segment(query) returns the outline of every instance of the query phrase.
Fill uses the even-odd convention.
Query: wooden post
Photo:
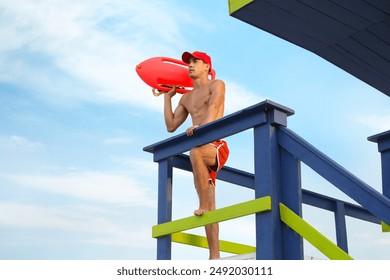
[[[284,255],[285,251],[285,246],[291,246],[295,248],[301,248],[301,239],[294,234],[289,236],[286,232],[286,238],[294,244],[286,244],[283,242],[282,223],[280,217],[279,204],[282,200],[282,192],[291,192],[285,195],[289,204],[294,204],[293,209],[300,209],[301,206],[296,204],[300,199],[296,197],[299,192],[294,189],[300,185],[299,179],[301,174],[297,174],[297,165],[287,166],[295,169],[290,172],[294,174],[295,182],[293,186],[283,185],[282,173],[286,175],[286,172],[282,172],[281,167],[281,159],[280,148],[278,144],[277,130],[278,126],[286,126],[288,113],[277,108],[272,108],[265,111],[267,123],[254,127],[254,143],[255,179],[255,197],[270,196],[272,200],[271,212],[261,213],[256,214],[256,259],[268,259],[273,260],[289,258],[296,258],[301,255],[302,249],[293,254],[288,253],[288,257]],[[287,250],[287,252],[292,252],[292,250]]]
[[[302,217],[302,197],[301,174],[301,162],[289,153],[283,149],[280,149],[281,179],[281,192],[282,190],[281,201],[298,216]],[[301,236],[283,224],[282,226],[283,250],[283,259],[294,260],[304,260],[303,245],[303,240]]]
[[[159,162],[158,179],[158,224],[168,222],[172,220],[172,183],[173,175],[172,158],[168,158]],[[157,239],[157,260],[171,260],[171,235],[166,235],[168,236],[161,237]]]
[[[382,180],[382,191],[383,195],[390,199],[390,130],[370,137],[367,140],[378,143],[378,150],[381,154],[381,158]],[[382,222],[382,230],[385,232],[390,232],[390,224],[385,224],[387,223]]]
[[[390,198],[390,130],[387,131],[379,134],[377,134],[372,136],[367,139],[378,144],[378,150],[381,154],[382,177],[382,189],[383,193],[386,197]]]

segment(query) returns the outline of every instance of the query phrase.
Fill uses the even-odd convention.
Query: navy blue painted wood
[[[312,29],[306,30],[310,26],[315,27],[319,33],[325,33],[331,35],[334,41],[347,36],[356,32],[356,29],[353,23],[345,21],[347,17],[353,15],[344,9],[341,9],[336,5],[329,1],[302,1],[268,0],[267,2],[274,5],[283,10],[291,15],[291,20],[295,21],[299,19],[299,21],[303,21],[307,24],[300,27],[301,32],[313,35]],[[357,18],[360,24],[361,18]],[[320,37],[320,34],[316,35]]]
[[[372,24],[372,21],[370,21],[360,14],[360,11],[354,8],[351,11],[346,4],[343,7],[343,1],[329,1],[307,0],[298,0],[319,13],[323,14],[325,18],[323,20],[314,18],[313,24],[318,24],[318,20],[322,22],[324,20],[331,22],[329,27],[325,27],[333,32],[332,28],[337,28],[340,24],[349,27],[349,32],[345,34],[348,35],[355,33],[360,30],[364,30],[367,26]],[[359,4],[360,1],[353,0]],[[365,9],[368,6],[364,6]]]
[[[280,214],[278,205],[279,205],[281,193],[280,187],[280,173],[276,156],[277,152],[276,132],[274,127],[267,124],[265,125],[254,127],[254,143],[255,147],[254,151],[255,193],[255,198],[259,198],[265,196],[270,196],[271,200],[272,210],[268,212],[256,214],[256,259],[262,260],[271,259],[283,259],[283,255]]]
[[[368,211],[360,206],[333,198],[320,194],[307,190],[302,190],[303,194],[303,203],[311,206],[334,212],[336,211],[337,203],[344,203],[345,215],[358,219],[369,222],[380,224],[381,220],[373,215]]]
[[[173,175],[172,158],[168,158],[170,159],[163,160],[159,162],[158,181],[158,207],[157,220],[158,224],[164,223],[172,220],[172,185]],[[171,260],[171,236],[169,235],[157,239],[157,260]]]
[[[267,122],[266,112],[271,112],[276,109],[288,116],[293,114],[295,111],[269,100],[268,100],[242,110],[236,113],[231,114],[211,123],[202,126],[196,129],[193,136],[189,137],[184,133],[179,134],[179,135],[157,143],[144,148],[144,151],[150,152],[154,154],[154,161],[158,161],[190,150],[193,147],[209,143],[217,139],[221,139]],[[275,118],[274,122],[277,121],[281,118]]]
[[[382,191],[385,196],[389,198],[390,198],[390,130],[387,131],[370,137],[369,136],[368,140],[378,143],[378,150],[381,154],[381,158],[382,178]]]
[[[346,217],[345,210],[345,205],[343,202],[339,201],[337,203],[336,201],[335,221],[336,233],[337,245],[346,252],[348,253],[347,230],[346,223],[345,215]]]
[[[382,191],[385,196],[389,198],[390,198],[390,152],[388,151],[387,153],[383,153],[381,154],[382,170]]]
[[[363,46],[366,50],[362,52],[362,57],[366,57],[365,53],[370,51],[376,54],[379,58],[375,65],[378,69],[378,66],[385,68],[382,70],[387,71],[386,65],[388,65],[390,61],[389,43],[379,38],[374,34],[370,32],[361,32],[354,35],[351,37]]]
[[[279,132],[279,144],[331,183],[358,203],[377,217],[389,224],[390,220],[390,199],[387,198],[346,170],[293,132],[286,128],[280,127]]]
[[[380,23],[373,25],[368,28],[368,31],[379,38],[383,41],[390,45],[390,32],[389,23],[381,22]],[[388,53],[387,51],[386,53]]]
[[[378,8],[377,8],[369,3],[370,1],[367,2],[363,0],[347,0],[339,1],[335,0],[334,3],[341,7],[369,21],[370,23],[374,23],[379,21],[383,19],[383,11]]]
[[[371,46],[371,44],[376,42],[371,39],[372,35],[364,33],[360,33],[345,39],[342,41],[337,43],[337,45],[349,53],[350,49],[354,49],[354,53],[349,56],[353,58],[360,61],[360,64],[367,67],[371,67],[371,72],[385,79],[390,77],[390,62],[386,60],[386,56],[390,55],[385,53],[380,53],[381,49],[386,49],[386,46],[390,52],[389,46],[381,40],[382,44],[378,44],[375,46]],[[370,43],[366,43],[367,40]],[[377,49],[378,52],[374,51]]]
[[[389,80],[386,76],[386,73],[378,73],[378,71],[373,64],[368,64],[363,61],[360,57],[355,55],[348,49],[343,48],[343,46],[335,45],[333,46],[329,46],[325,48],[321,51],[321,56],[325,59],[330,61],[337,66],[342,65],[347,68],[349,73],[357,77],[362,74],[363,68],[367,75],[370,80],[372,86],[373,83],[377,89],[385,88],[389,85]]]
[[[289,153],[283,149],[280,149],[280,160],[279,162],[281,166],[281,202],[302,218],[302,197],[301,174],[301,165],[299,160],[298,160]],[[304,259],[303,240],[297,233],[284,224],[282,224],[282,232],[283,244],[290,244],[287,246],[283,246],[283,259],[294,260]]]
[[[374,6],[378,9],[379,9],[385,13],[389,15],[390,13],[390,5],[389,1],[385,0],[364,0],[364,1],[369,3]]]
[[[230,15],[240,20],[279,37],[316,54],[377,89],[390,96],[390,65],[387,57],[390,52],[390,26],[389,21],[390,1],[385,0],[263,0],[254,0]]]

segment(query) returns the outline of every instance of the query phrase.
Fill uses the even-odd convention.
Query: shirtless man
[[[190,76],[194,83],[193,91],[183,94],[175,110],[172,112],[172,107],[171,98],[176,94],[175,87],[164,95],[164,114],[166,126],[169,132],[174,132],[186,119],[190,115],[192,119],[192,126],[186,130],[186,135],[191,136],[194,134],[197,127],[206,124],[222,117],[224,113],[225,83],[220,80],[210,80],[209,75],[212,65],[210,57],[205,53],[196,51],[192,53],[184,52],[181,59],[188,64],[188,71]],[[199,199],[199,208],[193,212],[195,216],[202,216],[206,211],[216,210],[215,199],[215,180],[217,172],[221,169],[227,159],[229,151],[225,141],[221,140],[190,149],[190,157],[194,179],[194,183]],[[205,229],[210,252],[209,259],[215,259],[220,257],[219,246],[219,227],[217,223],[205,226]]]

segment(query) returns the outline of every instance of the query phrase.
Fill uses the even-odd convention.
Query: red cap
[[[212,64],[210,56],[203,52],[196,51],[192,53],[188,52],[184,52],[182,55],[182,61],[188,64],[189,62],[190,57],[194,57],[194,58],[202,60],[205,63],[210,65],[210,67],[209,71],[211,71],[212,67]]]

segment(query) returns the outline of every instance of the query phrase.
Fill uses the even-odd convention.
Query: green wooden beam
[[[232,14],[243,7],[244,6],[254,1],[252,0],[230,0],[228,1],[229,7],[229,12],[230,16]]]
[[[354,259],[326,237],[295,213],[282,203],[279,204],[280,209],[280,213],[281,219],[284,223],[310,243],[330,259],[333,260],[350,260]]]
[[[152,237],[156,238],[160,237],[177,232],[185,231],[186,230],[203,226],[240,217],[252,214],[259,212],[267,211],[271,210],[271,196],[266,196],[264,197],[230,206],[215,210],[204,213],[202,216],[193,216],[161,224],[156,225],[152,227]]]
[[[382,232],[390,232],[390,226],[384,222],[383,221],[381,222],[382,228]]]
[[[204,248],[208,248],[208,243],[206,237],[197,235],[179,232],[172,234],[172,242],[173,242]],[[221,240],[219,242],[220,251],[229,253],[238,254],[245,254],[252,253],[256,251],[256,247],[238,243]]]

